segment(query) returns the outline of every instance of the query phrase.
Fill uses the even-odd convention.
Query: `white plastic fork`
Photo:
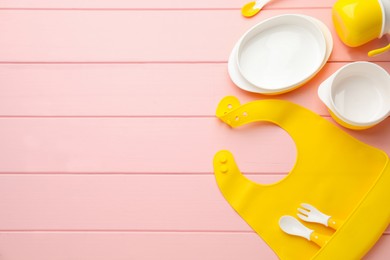
[[[328,226],[336,230],[341,226],[341,222],[338,220],[334,218],[323,213],[313,206],[309,204],[305,203],[301,203],[301,208],[298,208],[299,213],[297,215],[299,218],[307,222],[318,223],[324,225],[328,227]]]

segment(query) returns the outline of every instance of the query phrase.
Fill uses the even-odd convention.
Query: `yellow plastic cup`
[[[347,46],[354,47],[360,46],[369,42],[377,38],[381,38],[385,34],[390,32],[390,1],[386,0],[338,0],[334,5],[332,11],[332,18],[336,31],[340,38]],[[369,56],[374,56],[382,53],[390,49],[390,43],[388,46],[375,50],[369,52]]]

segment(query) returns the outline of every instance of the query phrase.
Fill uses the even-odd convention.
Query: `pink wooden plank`
[[[136,233],[115,233],[111,232],[97,233],[26,233],[0,233],[0,247],[2,258],[7,259],[29,260],[33,259],[48,260],[90,259],[99,260],[121,260],[135,259],[139,260],[154,259],[157,254],[160,259],[180,260],[184,259],[191,260],[212,260],[219,259],[232,260],[241,259],[254,260],[261,259],[274,260],[278,259],[269,247],[253,233]],[[390,244],[390,236],[383,236],[363,260],[386,260],[390,257],[388,248]]]
[[[6,259],[29,260],[33,259],[46,260],[70,260],[83,259],[106,260],[128,260],[132,259],[143,260],[151,259],[188,260],[208,260],[223,259],[228,260],[245,259],[249,260],[262,259],[272,260],[277,259],[275,255],[263,241],[253,233],[185,233],[0,233],[0,244],[1,256]]]
[[[68,175],[38,174],[31,175],[23,174],[1,174],[0,179],[0,204],[2,211],[0,218],[0,231],[78,231],[160,231],[219,232],[247,232],[251,231],[250,227],[241,219],[224,199],[218,188],[213,175],[114,175],[106,174]],[[251,180],[263,183],[273,183],[286,175],[264,175],[247,175]]]
[[[266,10],[259,16],[253,19],[246,19],[240,16],[236,10],[218,11],[214,10],[202,11],[108,11],[46,11],[6,10],[0,11],[0,29],[2,33],[0,40],[0,62],[160,62],[191,61],[195,62],[204,61],[226,61],[234,44],[247,29],[261,20],[273,16],[285,13],[300,13],[314,16],[325,22],[333,32],[335,46],[331,61],[367,60],[367,51],[372,48],[386,45],[386,39],[378,40],[363,47],[354,49],[345,47],[337,37],[333,28],[330,9],[299,9],[292,11],[288,9],[280,10]],[[381,55],[368,60],[388,61],[388,55]]]
[[[249,172],[257,171],[266,172],[286,172],[293,166],[295,150],[293,142],[285,131],[273,125],[266,125],[261,128],[255,126],[242,132],[232,130],[215,118],[61,118],[2,118],[0,122],[0,144],[1,142],[0,172],[116,172],[135,173],[139,172],[174,173],[210,173],[213,155],[220,149],[228,148],[236,152],[245,170]],[[262,161],[257,161],[260,156]]]
[[[84,175],[24,175],[1,174],[0,179],[0,204],[2,211],[0,215],[0,230],[26,231],[49,230],[132,230],[140,231],[144,230],[185,231],[250,231],[249,227],[231,208],[221,195],[212,175],[94,175],[90,174]],[[255,179],[264,182],[274,182],[282,176],[262,175]]]
[[[322,104],[317,95],[318,86],[330,75],[347,63],[329,63],[324,68],[314,79],[304,86],[288,94],[268,97],[243,91],[232,83],[227,72],[227,63],[207,64],[198,64],[0,64],[0,116],[7,116],[214,116],[215,108],[222,97],[226,95],[236,95],[243,103],[253,100],[269,98],[275,98],[289,100],[306,107],[322,115],[329,115],[326,107]],[[386,62],[377,63],[390,71],[390,63]]]
[[[243,0],[237,1],[213,0],[184,1],[168,0],[151,0],[147,1],[129,0],[93,0],[95,1],[81,0],[53,1],[47,0],[2,0],[0,3],[0,8],[95,8],[99,8],[144,9],[189,9],[193,8],[212,9],[218,9],[231,8],[238,9],[248,1]],[[267,8],[298,8],[321,7],[332,7],[333,1],[329,0],[318,1],[304,0],[277,0],[268,4]]]
[[[270,124],[261,125],[256,124],[240,129],[233,130],[215,118],[31,118],[1,118],[0,123],[0,144],[1,142],[0,172],[90,172],[161,173],[209,173],[211,169],[211,161],[215,153],[221,149],[229,149],[234,153],[244,172],[260,172],[277,173],[289,171],[293,166],[295,159],[295,146],[292,140],[286,132],[278,127]],[[362,132],[348,131],[361,140],[385,150],[390,154],[390,118],[378,126]]]
[[[238,95],[243,92],[233,86],[227,73],[227,64],[221,64],[64,64],[30,64],[26,65],[14,64],[0,64],[0,114],[4,116],[32,115],[37,116],[165,116],[169,115],[180,116],[198,116],[213,115],[220,99],[228,93]]]
[[[381,237],[381,238],[375,245],[368,253],[364,258],[364,260],[386,260],[390,258],[389,243],[390,245],[390,237],[389,235],[385,235]]]

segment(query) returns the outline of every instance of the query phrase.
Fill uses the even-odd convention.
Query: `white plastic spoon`
[[[279,225],[282,230],[286,233],[290,235],[299,236],[304,238],[317,244],[318,246],[323,247],[328,241],[330,237],[325,235],[320,234],[310,229],[305,226],[295,218],[291,216],[282,216],[279,221]]]

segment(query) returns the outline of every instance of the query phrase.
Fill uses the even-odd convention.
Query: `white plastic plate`
[[[331,34],[329,30],[323,23],[316,19],[311,17],[302,15],[289,14],[274,17],[264,21],[251,28],[248,32],[244,34],[236,44],[229,58],[228,68],[231,79],[237,86],[247,91],[266,94],[276,94],[289,91],[302,85],[310,79],[323,67],[330,55],[333,47],[333,42]]]

